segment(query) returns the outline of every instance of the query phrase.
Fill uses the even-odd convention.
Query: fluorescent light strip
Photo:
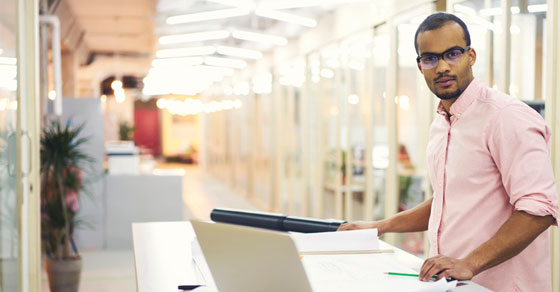
[[[282,46],[287,44],[288,43],[287,39],[283,37],[270,35],[259,33],[250,32],[246,31],[234,30],[232,33],[232,37],[238,39],[255,42],[272,44],[276,45],[280,45]]]
[[[202,65],[204,61],[202,57],[184,57],[180,58],[174,58],[158,59],[154,59],[152,62],[152,66],[155,67],[179,66],[187,66]]]
[[[369,0],[285,0],[281,1],[273,0],[267,0],[260,3],[258,8],[273,9],[287,9],[300,8],[321,6],[340,5],[344,4],[359,3],[369,2]]]
[[[265,9],[256,9],[255,14],[259,16],[273,19],[286,22],[312,28],[317,26],[317,22],[315,19],[301,16],[289,13],[279,11],[275,10]]]
[[[536,4],[534,5],[528,5],[528,12],[532,13],[545,12],[547,11],[547,4]]]
[[[15,65],[17,64],[17,60],[16,58],[6,57],[0,57],[0,64],[7,65]]]
[[[227,6],[249,9],[254,9],[256,5],[255,1],[249,0],[206,0],[206,2],[209,2],[221,4]]]
[[[197,22],[211,20],[221,19],[235,17],[244,16],[249,14],[251,10],[244,8],[230,8],[228,9],[216,10],[204,12],[173,16],[171,16],[166,19],[166,23],[170,25]]]
[[[214,74],[219,74],[223,76],[227,76],[230,77],[234,75],[235,74],[235,70],[231,68],[227,67],[218,66],[201,65],[195,67],[198,68],[202,70],[206,70],[206,72],[211,72]]]
[[[243,58],[248,59],[254,59],[256,60],[262,58],[262,54],[260,51],[241,48],[230,47],[226,46],[217,46],[216,49],[219,54],[235,57]]]
[[[502,8],[500,7],[496,7],[492,8],[488,8],[482,9],[478,13],[482,16],[494,16],[501,15]],[[519,14],[520,12],[520,8],[516,6],[512,7],[511,6],[510,12],[511,10],[511,14]],[[530,12],[530,6],[534,6],[529,4],[528,9]]]
[[[197,42],[202,41],[224,39],[230,37],[230,32],[226,30],[218,30],[216,31],[210,31],[193,33],[185,34],[171,35],[163,36],[159,38],[159,44],[173,44],[191,42]]]
[[[244,68],[248,65],[245,61],[237,59],[224,58],[214,57],[205,57],[204,62],[204,64],[211,66],[228,67],[226,68],[242,69]]]
[[[173,49],[164,49],[156,51],[156,57],[161,58],[184,57],[194,56],[209,55],[213,55],[216,51],[215,47],[211,46],[204,46],[202,47],[183,48]]]

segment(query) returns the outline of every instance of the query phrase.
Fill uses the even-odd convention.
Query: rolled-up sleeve
[[[558,203],[557,189],[550,158],[549,146],[550,132],[542,117],[530,108],[522,104],[512,104],[499,111],[489,128],[487,135],[487,145],[497,167],[501,174],[503,184],[509,197],[510,202],[516,210],[523,211],[536,216],[543,216],[552,215],[555,220],[554,225],[557,225]]]

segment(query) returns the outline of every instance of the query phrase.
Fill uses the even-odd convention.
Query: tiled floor
[[[96,250],[92,251],[82,251],[83,265],[80,287],[80,292],[107,292],[111,291],[128,292],[136,291],[133,250]],[[231,191],[228,187],[207,176],[198,167],[186,167],[179,165],[161,165],[166,168],[180,167],[185,169],[183,196],[185,207],[185,220],[192,218],[208,220],[212,208],[223,207],[250,210],[260,210],[255,205]],[[43,272],[42,283],[42,291],[49,291],[47,277]]]

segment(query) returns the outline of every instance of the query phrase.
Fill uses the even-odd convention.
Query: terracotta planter
[[[47,258],[45,261],[45,269],[47,273],[49,282],[50,292],[79,292],[79,285],[82,267],[82,258],[67,260],[52,260]]]

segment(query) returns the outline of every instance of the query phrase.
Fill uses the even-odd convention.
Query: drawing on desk
[[[399,292],[420,291],[447,291],[454,284],[445,282],[422,282],[415,278],[401,279],[383,274],[388,270],[414,273],[415,271],[400,264],[393,253],[326,255],[306,256],[300,259],[291,237],[285,233],[227,224],[198,222],[193,220],[192,223],[202,250],[218,289],[223,292],[250,291],[315,291],[319,292],[334,291],[373,291],[395,291]]]
[[[415,271],[404,266],[398,263],[393,254],[364,254],[360,255],[354,255],[336,256],[330,255],[306,257],[302,260],[314,291],[372,291],[372,287],[376,291],[395,291],[399,292],[420,291],[446,291],[455,287],[457,281],[451,282],[444,281],[432,282],[424,282],[412,277],[397,277],[386,275],[384,271],[391,270],[396,270],[408,273],[415,273]]]
[[[379,249],[379,242],[377,229],[365,229],[363,230],[355,230],[340,232],[301,233],[290,233],[290,235],[300,253],[310,252],[331,251],[370,251]]]

